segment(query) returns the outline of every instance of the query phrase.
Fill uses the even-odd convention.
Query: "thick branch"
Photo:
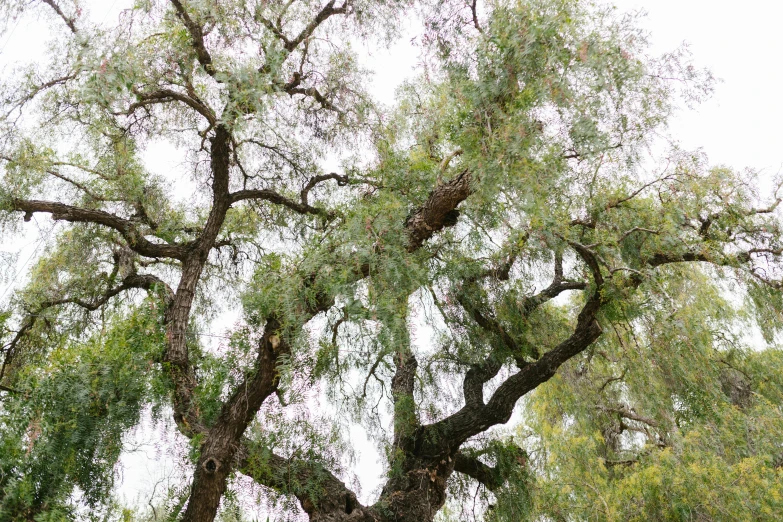
[[[212,205],[206,222],[199,236],[183,258],[181,275],[174,299],[166,317],[168,344],[164,358],[175,386],[174,401],[174,417],[183,433],[193,435],[204,430],[198,413],[192,409],[193,392],[196,385],[196,378],[190,363],[186,335],[192,305],[198,283],[209,253],[214,246],[230,205],[229,191],[230,133],[224,125],[217,125],[215,129],[215,135],[211,138],[210,163],[212,174]]]
[[[212,58],[205,46],[203,30],[201,26],[192,19],[180,0],[171,0],[171,3],[174,5],[177,15],[183,23],[191,37],[192,46],[199,62],[203,68],[209,75],[214,76],[215,70],[212,62]]]
[[[372,510],[361,505],[352,491],[341,481],[329,471],[318,463],[291,458],[283,458],[265,448],[253,447],[252,443],[245,442],[237,467],[242,473],[251,477],[257,482],[284,494],[294,494],[312,521],[338,520],[328,518],[331,513],[339,513],[350,516],[350,520],[356,522],[373,522],[379,519],[372,516]]]
[[[203,116],[212,125],[216,125],[217,119],[213,111],[201,101],[188,95],[169,89],[160,89],[155,91],[147,93],[137,92],[138,101],[130,105],[127,110],[114,114],[130,115],[138,109],[144,107],[151,105],[167,103],[174,101],[178,101],[187,105]]]
[[[113,214],[100,210],[80,208],[56,202],[33,200],[11,199],[11,210],[25,212],[25,219],[29,220],[33,213],[48,213],[52,215],[52,219],[71,222],[90,223],[104,226],[115,230],[120,233],[127,242],[129,247],[142,256],[157,258],[164,258],[183,259],[187,252],[187,246],[153,243],[148,240],[139,232],[134,223]]]
[[[231,204],[245,200],[263,200],[280,205],[282,205],[301,214],[308,214],[317,215],[329,218],[333,217],[332,213],[322,208],[314,207],[310,205],[305,201],[301,203],[288,198],[270,189],[252,189],[250,190],[242,190],[234,192],[229,195],[229,200]]]
[[[466,405],[475,406],[484,406],[484,394],[483,390],[484,384],[496,376],[503,365],[503,360],[493,352],[482,362],[471,366],[466,373],[463,382],[463,395]]]
[[[472,365],[466,373],[463,383],[463,395],[467,404],[484,406],[483,387],[486,382],[495,377],[502,367],[504,358],[499,347],[493,347],[487,358],[479,364]],[[526,365],[521,348],[497,319],[482,313],[476,305],[470,302],[464,292],[460,292],[457,297],[460,304],[472,317],[478,326],[499,339],[503,347],[514,356],[518,367],[522,368]],[[525,299],[520,306],[520,313],[523,318],[528,316],[538,307],[567,290],[577,290],[586,288],[586,283],[581,282],[565,281],[563,277],[562,254],[555,253],[555,273],[552,283],[539,293]],[[539,357],[537,350],[533,347],[535,359]]]
[[[276,392],[279,381],[278,360],[281,355],[290,353],[290,348],[287,342],[278,335],[281,325],[276,319],[270,319],[266,324],[263,338],[260,343],[254,370],[234,391],[231,397],[225,402],[217,419],[206,435],[194,475],[191,497],[183,521],[212,520],[225,490],[227,482],[240,441],[246,429],[267,397]]]
[[[464,474],[478,481],[491,491],[494,491],[502,487],[506,479],[501,471],[498,467],[493,467],[485,464],[476,458],[466,455],[462,452],[458,452],[455,457],[454,471]]]
[[[491,426],[507,422],[517,401],[526,394],[551,378],[562,364],[588,347],[599,337],[602,331],[595,318],[601,303],[600,295],[597,291],[587,302],[578,316],[576,327],[572,335],[536,361],[527,365],[500,385],[486,405],[478,403],[468,404],[454,414],[436,423],[424,427],[419,431],[417,443],[420,447],[420,454],[434,457],[455,450],[469,438],[482,432]]]
[[[391,388],[394,410],[394,445],[398,446],[408,439],[409,435],[419,426],[419,420],[416,413],[416,405],[414,401],[414,393],[416,372],[418,367],[418,360],[407,345],[394,356],[394,361],[396,369],[391,384]]]
[[[471,194],[471,174],[467,169],[444,184],[438,186],[432,191],[428,200],[407,219],[406,226],[410,238],[408,251],[413,252],[422,246],[425,241],[444,228],[455,225],[459,213],[455,208]]]

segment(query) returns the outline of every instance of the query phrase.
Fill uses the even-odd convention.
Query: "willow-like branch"
[[[95,311],[102,307],[114,297],[130,289],[143,289],[149,292],[162,291],[165,305],[169,305],[173,298],[173,293],[170,287],[164,282],[152,274],[142,274],[132,273],[123,279],[119,285],[109,289],[99,296],[91,300],[74,297],[68,297],[57,299],[44,300],[37,304],[34,310],[30,311],[24,318],[20,327],[11,341],[2,347],[4,354],[3,364],[0,368],[0,380],[2,380],[8,365],[11,361],[18,345],[24,337],[35,325],[42,313],[48,309],[70,304],[78,306],[88,311]]]

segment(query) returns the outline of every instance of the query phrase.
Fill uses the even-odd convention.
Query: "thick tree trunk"
[[[225,490],[228,477],[238,460],[243,469],[243,434],[264,401],[277,388],[277,358],[289,349],[280,331],[280,324],[272,317],[266,325],[253,375],[240,385],[225,404],[218,419],[209,430],[201,426],[190,434],[201,433],[204,437],[183,522],[211,522],[214,518]],[[362,506],[351,491],[340,481],[332,477],[317,498],[304,494],[299,496],[303,508],[314,522],[341,521],[430,521],[445,501],[446,478],[454,467],[450,459],[426,466],[409,456],[405,472],[391,482],[378,504],[370,507]],[[470,193],[470,174],[464,173],[434,189],[426,203],[406,223],[411,243],[409,250],[416,250],[437,231],[453,224],[455,208]],[[230,197],[218,197],[227,193],[228,140],[223,128],[219,126],[212,144],[212,166],[215,177],[213,215],[216,208],[221,215],[220,224],[230,204]],[[416,360],[408,350],[402,350],[398,356],[398,370],[395,380],[395,403],[402,409],[414,407],[404,404],[406,398],[412,397]],[[181,371],[173,370],[175,382],[182,378],[175,401],[175,416],[187,422],[194,381],[187,378],[193,370],[184,365]],[[177,335],[174,325],[170,325],[170,343],[175,344],[170,352],[187,362],[187,353],[183,335]],[[333,295],[319,295],[309,312],[313,315],[326,310],[333,304]],[[409,441],[418,423],[414,416],[410,426],[398,426],[397,438]],[[208,237],[213,245],[220,225],[210,216],[203,237]],[[261,482],[286,491],[287,485],[267,475]],[[268,465],[273,469],[286,469],[286,460],[276,457]],[[189,309],[192,299],[189,288],[183,288],[182,301],[187,301],[181,310]],[[183,281],[198,281],[198,275],[185,278],[183,272]],[[199,257],[199,273],[206,259]],[[183,334],[186,321],[177,323]],[[179,316],[177,312],[176,303],[172,314]],[[367,276],[363,271],[356,276]]]
[[[311,522],[431,522],[446,500],[446,487],[448,478],[453,470],[454,460],[447,457],[438,462],[427,465],[421,462],[410,461],[414,468],[390,479],[387,483],[378,502],[371,506],[366,507],[359,504],[353,494],[340,482],[328,484],[316,503],[306,500],[301,503]]]

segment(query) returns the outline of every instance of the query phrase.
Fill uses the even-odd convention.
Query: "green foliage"
[[[94,508],[101,505],[113,486],[113,469],[122,449],[122,435],[138,423],[141,410],[151,399],[152,363],[160,354],[162,339],[157,312],[150,301],[133,312],[110,320],[105,330],[82,343],[72,343],[56,350],[50,355],[45,366],[26,368],[23,374],[17,377],[15,393],[4,398],[0,426],[3,449],[0,458],[2,473],[0,504],[0,520],[27,520],[45,515],[50,520],[73,517],[71,497],[77,487],[87,504]]]
[[[464,0],[356,0],[337,15],[324,18],[323,1],[188,1],[138,0],[111,29],[89,25],[76,2],[54,16],[49,2],[26,2],[33,15],[42,7],[64,31],[52,33],[50,62],[19,68],[0,84],[0,231],[5,239],[49,215],[60,224],[44,233],[27,281],[0,309],[2,360],[0,403],[0,520],[74,520],[85,505],[96,517],[157,520],[178,518],[189,495],[187,487],[173,488],[137,513],[113,502],[114,469],[126,434],[149,406],[159,415],[173,405],[179,429],[190,438],[190,460],[197,460],[229,397],[239,397],[264,360],[273,366],[273,389],[247,430],[229,444],[247,451],[245,472],[267,487],[271,508],[289,515],[327,499],[333,473],[345,472],[351,453],[345,434],[351,422],[362,423],[385,457],[388,483],[399,485],[418,473],[441,471],[451,482],[443,520],[772,520],[781,510],[783,360],[774,345],[783,324],[780,270],[783,242],[778,193],[768,201],[753,188],[755,173],[710,165],[702,155],[672,148],[660,173],[646,173],[646,155],[676,109],[711,93],[713,78],[690,64],[684,50],[653,59],[635,18],[590,0],[491,0],[474,13]],[[525,417],[514,441],[487,430],[511,417],[511,410],[479,415],[483,432],[439,455],[413,455],[444,432],[425,440],[419,434],[461,408],[482,412],[506,378],[537,368],[547,380],[562,361],[550,356],[596,323],[604,333],[525,400]],[[410,15],[422,16],[421,74],[403,84],[391,109],[374,102],[356,48],[391,43]],[[491,468],[493,483],[484,487],[448,468],[457,450]],[[184,154],[173,174],[150,160],[150,151],[163,142]],[[221,519],[241,521],[239,489],[228,488]],[[229,310],[237,320],[225,336],[210,334],[214,319]],[[468,372],[487,374],[472,400],[463,384]],[[0,11],[9,21],[23,11],[21,2],[4,2]],[[383,491],[383,510],[396,498],[411,491]],[[334,157],[340,166],[330,174],[323,165]],[[410,242],[414,225],[427,240]]]
[[[558,520],[775,520],[783,504],[780,434],[783,420],[779,406],[783,400],[783,383],[779,377],[783,354],[777,347],[755,350],[740,348],[746,341],[733,330],[739,317],[707,277],[679,270],[661,274],[638,300],[638,307],[628,319],[612,318],[612,332],[586,354],[568,364],[568,369],[535,392],[528,402],[528,416],[519,434],[526,435],[534,464],[534,516],[546,516]]]

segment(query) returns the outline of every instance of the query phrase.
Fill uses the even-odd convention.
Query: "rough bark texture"
[[[469,170],[465,170],[449,181],[435,188],[426,202],[408,218],[406,225],[410,238],[409,251],[414,251],[422,246],[425,241],[444,228],[456,224],[459,213],[456,207],[470,195],[471,176]]]

